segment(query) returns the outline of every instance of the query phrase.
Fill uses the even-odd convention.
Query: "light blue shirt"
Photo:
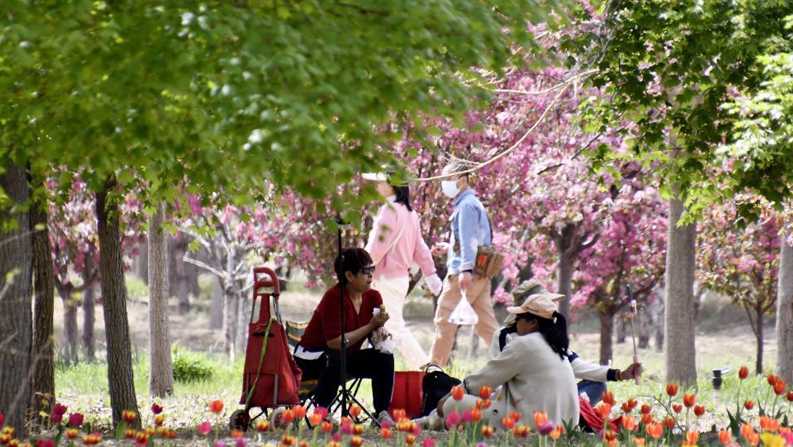
[[[486,210],[473,190],[469,188],[458,194],[454,201],[454,210],[450,218],[451,228],[447,261],[448,274],[458,274],[463,271],[473,269],[478,246],[491,246],[491,229]]]

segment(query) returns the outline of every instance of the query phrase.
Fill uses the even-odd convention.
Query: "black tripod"
[[[355,386],[355,391],[347,387],[347,377],[346,362],[347,358],[345,330],[346,326],[345,297],[345,281],[339,281],[340,299],[339,311],[341,327],[340,342],[339,374],[341,385],[341,389],[333,403],[330,406],[329,410],[332,414],[340,405],[342,416],[349,416],[349,409],[351,404],[355,403],[369,419],[373,421],[379,426],[377,420],[358,400],[355,395],[358,386]],[[336,221],[338,230],[337,233],[338,255],[342,264],[344,264],[342,242],[342,226],[346,224],[338,215]],[[338,406],[334,407],[335,402],[338,402]]]

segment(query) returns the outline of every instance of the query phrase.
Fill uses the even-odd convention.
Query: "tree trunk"
[[[614,314],[610,313],[610,311],[599,312],[600,326],[600,350],[599,363],[602,365],[608,365],[613,356],[613,346],[612,341],[614,325]]]
[[[224,350],[226,354],[233,363],[236,353],[235,348],[235,343],[236,327],[238,316],[238,301],[239,301],[233,291],[229,290],[225,293],[224,324]]]
[[[136,259],[136,275],[148,286],[148,244],[145,240],[140,243],[139,255]]]
[[[83,310],[83,346],[86,361],[91,362],[96,361],[95,352],[95,338],[94,334],[95,318],[95,288],[92,279],[84,274],[83,279],[85,287],[82,306]],[[87,256],[86,263],[86,270],[91,262]],[[91,265],[90,268],[92,269],[95,267]]]
[[[793,247],[783,238],[781,246],[781,250],[778,280],[776,317],[777,357],[777,374],[787,383],[793,383]]]
[[[648,349],[649,347],[652,327],[651,304],[647,302],[645,305],[639,307],[638,320],[637,322],[638,326],[638,349]]]
[[[240,353],[244,352],[247,341],[248,325],[250,321],[251,307],[250,308],[251,300],[246,300],[242,294],[238,294],[236,333],[235,343],[236,343],[235,351]]]
[[[213,281],[211,289],[210,316],[210,329],[222,329],[224,320],[223,312],[224,308],[224,294],[221,286],[218,281]]]
[[[41,426],[47,423],[47,417],[40,414],[50,414],[55,395],[54,378],[54,345],[53,341],[54,309],[54,276],[47,221],[46,203],[36,200],[32,205],[30,211],[30,218],[32,233],[34,289],[34,309],[33,342],[33,368],[31,413]]]
[[[72,293],[72,287],[67,286],[65,287],[59,287],[59,294],[62,300],[64,308],[64,338],[65,362],[69,365],[76,365],[79,361],[78,351],[79,347],[79,341],[77,315],[77,309],[78,303],[73,300]]]
[[[616,333],[616,343],[621,344],[625,343],[626,339],[626,322],[623,313],[620,313],[614,317],[614,326]]]
[[[189,313],[191,306],[189,292],[190,287],[187,272],[188,265],[183,260],[184,256],[187,251],[188,241],[186,235],[180,233],[170,239],[168,248],[171,255],[169,261],[169,286],[168,291],[169,295],[177,297],[179,313],[183,315]]]
[[[672,199],[670,205],[665,282],[666,287],[665,320],[665,333],[667,337],[665,349],[666,383],[677,383],[685,387],[696,384],[695,328],[694,319],[694,297],[693,288],[694,284],[696,237],[696,227],[692,225],[678,227],[678,222],[684,211],[684,203],[678,199]]]
[[[163,231],[163,206],[161,205],[151,217],[149,223],[148,246],[148,279],[150,295],[149,300],[149,314],[150,344],[149,348],[150,362],[150,394],[155,397],[165,397],[173,393],[173,374],[168,321],[167,270],[168,263],[167,254],[167,244]]]
[[[559,255],[558,274],[558,293],[564,295],[559,304],[559,311],[569,322],[570,316],[570,299],[572,295],[572,279],[574,271],[574,255],[571,246],[575,229],[575,225],[569,224],[564,227],[561,235],[557,240],[557,247]]]
[[[15,428],[17,438],[25,439],[27,435],[25,423],[25,416],[31,397],[32,302],[32,274],[33,248],[30,235],[30,222],[28,213],[24,207],[30,196],[29,185],[24,171],[21,167],[5,162],[4,170],[0,175],[0,186],[7,197],[7,202],[0,212],[0,220],[4,225],[0,226],[0,407],[6,416],[5,424]]]
[[[115,179],[108,179],[102,189],[96,193],[96,209],[100,255],[100,278],[106,336],[109,391],[114,425],[118,425],[122,420],[121,416],[124,410],[130,410],[139,415],[134,385],[128,320],[126,304],[127,296],[122,258],[119,218],[120,211],[116,197],[110,196],[115,188]],[[131,425],[135,428],[140,428],[140,417],[136,417]]]
[[[763,372],[763,351],[764,339],[763,316],[762,305],[760,305],[755,308],[757,329],[756,338],[756,374],[761,375]]]

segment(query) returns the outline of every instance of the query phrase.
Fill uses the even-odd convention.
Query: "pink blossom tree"
[[[99,277],[99,250],[95,211],[95,201],[93,193],[88,189],[86,183],[77,177],[72,183],[66,198],[51,197],[49,203],[49,215],[48,226],[53,263],[55,288],[62,300],[64,308],[64,327],[65,337],[64,356],[67,363],[73,364],[79,361],[79,338],[77,323],[77,314],[78,306],[82,305],[84,314],[83,342],[86,359],[93,360],[95,353],[93,329],[94,321],[94,287]],[[122,247],[124,252],[134,257],[137,253],[137,247],[143,236],[141,232],[142,206],[133,194],[129,194],[121,206],[122,218]],[[125,266],[129,268],[129,259],[125,259]],[[84,293],[82,300],[77,296]],[[54,189],[50,187],[50,192],[55,193]]]
[[[708,209],[699,226],[697,261],[700,267],[697,271],[697,279],[705,288],[730,297],[734,303],[743,308],[756,338],[756,373],[761,375],[763,366],[764,316],[773,312],[776,304],[780,246],[780,233],[783,223],[780,214],[774,211],[768,203],[758,197],[742,195],[732,202]],[[761,210],[759,217],[756,221],[747,222],[740,218],[736,205],[742,202],[754,202]]]

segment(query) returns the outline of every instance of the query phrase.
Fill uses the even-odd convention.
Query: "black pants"
[[[347,378],[371,378],[375,416],[388,409],[391,400],[394,380],[394,359],[392,354],[388,354],[372,349],[365,349],[347,353],[346,370]],[[327,408],[331,405],[341,383],[339,372],[340,351],[334,350],[326,350],[323,356],[315,360],[307,360],[296,358],[296,362],[303,372],[303,378],[310,380],[319,379],[314,398],[317,405]]]

